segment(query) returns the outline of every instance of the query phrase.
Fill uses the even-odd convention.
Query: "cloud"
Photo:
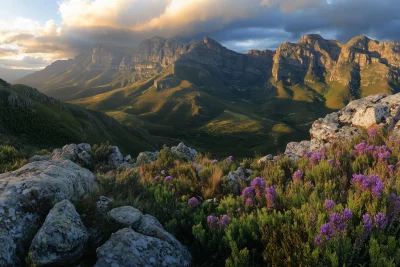
[[[324,4],[328,3],[324,0],[263,0],[261,4],[262,5],[269,7],[279,6],[279,7],[282,12],[287,13],[308,8],[317,8]]]
[[[61,20],[58,24],[52,19],[43,24],[28,18],[17,18],[11,21],[0,21],[0,58],[4,64],[32,64],[44,66],[53,60],[72,57],[82,51],[89,51],[95,43],[103,43],[111,45],[135,47],[144,39],[157,35],[187,42],[193,39],[200,39],[205,36],[210,36],[229,48],[242,52],[252,48],[261,49],[275,49],[281,43],[288,41],[295,42],[303,35],[309,33],[319,33],[325,37],[345,42],[355,35],[367,35],[378,39],[400,41],[398,30],[400,23],[400,7],[397,0],[246,0],[117,0],[110,1],[97,0],[60,0],[58,14]],[[28,57],[43,59],[33,63]]]

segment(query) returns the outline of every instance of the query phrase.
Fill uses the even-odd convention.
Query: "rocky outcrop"
[[[129,206],[122,206],[124,207],[115,208],[108,212],[107,216],[110,222],[119,229],[124,228],[111,236],[111,239],[105,243],[102,247],[97,250],[98,258],[97,266],[114,266],[111,264],[117,264],[122,267],[125,266],[189,266],[191,261],[191,256],[188,250],[172,235],[164,230],[162,226],[156,218],[150,215],[144,215],[138,210]],[[162,253],[157,253],[157,249],[162,250]]]
[[[88,234],[84,225],[80,217],[72,203],[67,200],[63,200],[55,205],[48,214],[44,223],[33,239],[30,249],[33,262],[38,266],[67,266],[77,261],[82,256],[85,245],[88,239]]]
[[[42,219],[53,206],[55,204],[66,199],[72,201],[76,201],[96,191],[98,187],[98,183],[96,177],[89,171],[68,160],[49,160],[32,162],[13,172],[5,173],[0,175],[0,245],[0,266],[20,266],[20,260],[24,255],[24,244],[33,237],[32,234],[37,232]]]
[[[146,151],[141,153],[140,152],[136,160],[136,163],[149,163],[157,160],[157,158],[159,154],[159,152],[155,152]]]
[[[111,153],[108,158],[108,164],[116,168],[124,162],[124,158],[119,149],[117,146],[113,146],[111,152]]]
[[[172,152],[179,153],[186,157],[188,161],[194,161],[197,156],[197,152],[196,150],[191,148],[187,146],[182,142],[178,144],[178,146],[170,148]]]
[[[191,260],[190,254],[184,253],[168,243],[160,239],[140,234],[129,228],[124,228],[113,234],[110,240],[97,250],[98,261],[94,267],[107,267],[118,266],[123,267],[146,266],[190,266]]]
[[[385,128],[390,131],[392,130],[396,133],[399,124],[400,116],[400,93],[393,95],[389,95],[381,94],[369,96],[358,100],[352,101],[344,108],[314,122],[310,130],[311,141],[303,141],[299,143],[293,142],[288,144],[285,153],[288,156],[293,158],[300,157],[309,151],[314,152],[318,150],[323,146],[328,146],[332,143],[342,140],[350,140],[361,133],[361,129],[380,128]]]
[[[234,194],[240,194],[241,187],[241,183],[249,180],[249,177],[246,177],[244,169],[241,167],[240,167],[235,171],[231,171],[224,179],[224,180],[227,185],[227,187],[231,189]]]
[[[108,216],[109,220],[118,225],[122,228],[126,228],[126,227],[135,229],[139,224],[143,216],[143,214],[138,210],[130,206],[125,206],[121,207],[115,208],[108,212],[107,216]]]

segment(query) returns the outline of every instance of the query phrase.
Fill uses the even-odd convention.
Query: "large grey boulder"
[[[122,228],[128,227],[133,229],[137,227],[139,225],[141,218],[142,220],[143,215],[140,211],[130,206],[125,206],[121,207],[115,208],[108,212],[107,216],[109,220],[115,223]]]
[[[98,189],[98,182],[93,173],[68,160],[52,160],[48,161],[39,161],[30,163],[13,172],[0,174],[0,266],[19,266],[22,264],[19,260],[24,254],[24,244],[33,238],[33,234],[39,229],[41,220],[53,206],[55,204],[65,199],[75,201],[87,196]]]
[[[139,225],[137,227],[133,228],[135,231],[140,233],[144,235],[154,237],[164,241],[175,247],[178,250],[190,255],[190,254],[184,246],[171,234],[165,230],[156,218],[150,215],[146,214],[147,215],[144,215],[140,221]]]
[[[117,168],[124,162],[124,158],[119,149],[117,146],[113,146],[112,149],[110,156],[109,154],[108,163],[109,165],[115,168]]]
[[[400,118],[400,93],[388,96],[384,94],[372,95],[367,97],[352,101],[344,108],[337,112],[328,115],[324,118],[320,118],[313,123],[310,130],[311,140],[307,141],[288,143],[285,154],[290,157],[295,159],[302,156],[306,152],[315,152],[319,150],[324,146],[329,146],[333,143],[351,139],[360,134],[362,129],[369,129],[374,127],[385,128],[395,134],[398,132],[398,125]]]
[[[32,254],[32,261],[38,266],[66,266],[75,262],[82,256],[88,238],[88,234],[84,225],[80,217],[72,203],[67,200],[63,200],[55,205],[50,211],[46,218],[45,222],[35,236],[31,244],[30,251]]]
[[[172,147],[171,150],[173,152],[179,153],[184,155],[189,161],[194,161],[197,156],[197,152],[196,150],[191,148],[187,146],[182,142],[177,145],[179,146]]]
[[[190,266],[191,262],[191,257],[189,253],[177,249],[169,243],[157,238],[140,234],[129,228],[124,228],[113,234],[107,242],[97,250],[97,254],[98,260],[94,267],[125,267],[148,266]]]
[[[143,152],[140,152],[136,160],[136,163],[150,163],[156,161],[158,157],[159,153],[160,152],[154,152],[147,151]]]

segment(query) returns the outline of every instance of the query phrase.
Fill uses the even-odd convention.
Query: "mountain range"
[[[144,41],[136,48],[123,48],[96,44],[91,53],[81,53],[74,59],[57,61],[42,70],[19,79],[17,83],[29,85],[52,97],[98,111],[102,111],[126,125],[144,128],[165,143],[178,139],[218,155],[219,151],[236,155],[249,156],[256,152],[261,153],[282,151],[288,141],[302,140],[308,136],[309,123],[333,110],[340,109],[350,101],[370,94],[399,92],[400,58],[400,44],[375,41],[363,36],[355,37],[347,43],[324,39],[317,34],[305,35],[298,43],[284,43],[275,50],[251,50],[246,54],[237,53],[226,48],[211,38],[184,44],[174,40],[156,37]]]

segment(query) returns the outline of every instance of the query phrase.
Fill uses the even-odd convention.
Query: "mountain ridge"
[[[290,140],[299,141],[307,135],[307,125],[317,118],[344,107],[349,101],[372,94],[385,93],[397,93],[400,89],[400,44],[380,42],[362,36],[354,38],[345,44],[332,40],[326,40],[319,35],[305,35],[298,43],[284,43],[275,50],[251,50],[244,54],[230,50],[211,38],[207,37],[184,45],[178,41],[157,37],[143,41],[137,49],[130,50],[100,46],[95,47],[91,54],[82,54],[68,64],[68,70],[52,77],[41,90],[51,96],[95,110],[105,112],[124,124],[141,126],[149,130],[151,134],[162,137],[167,144],[170,139],[180,139],[186,142],[217,154],[222,150],[221,146],[239,145],[246,155],[284,150],[284,142]],[[46,81],[40,72],[21,80],[29,83],[29,78]]]

